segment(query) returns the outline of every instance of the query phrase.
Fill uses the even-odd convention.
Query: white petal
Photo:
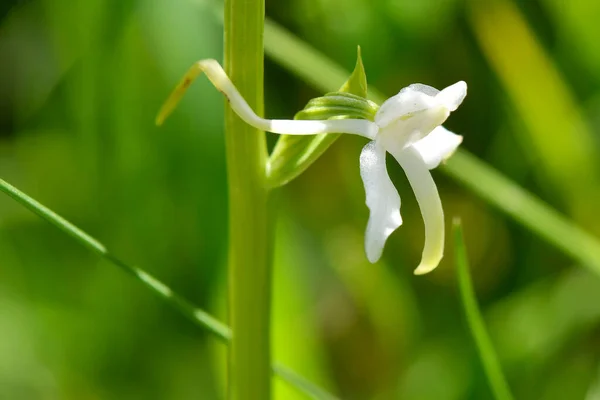
[[[442,104],[450,111],[455,111],[464,99],[467,93],[467,86],[464,81],[460,81],[450,86],[449,86],[441,91],[436,95],[436,99]]]
[[[462,136],[453,133],[442,126],[439,126],[430,133],[427,136],[413,144],[412,147],[416,149],[429,169],[433,169],[452,155],[463,140]]]
[[[375,117],[375,122],[381,129],[400,119],[408,118],[411,114],[432,108],[439,104],[436,100],[435,88],[420,84],[414,84],[404,88],[396,95],[390,98],[383,103],[379,109]]]
[[[374,263],[380,258],[386,241],[390,234],[402,224],[400,212],[400,197],[387,172],[385,160],[386,153],[383,147],[373,140],[363,148],[360,157],[360,171],[366,194],[366,204],[370,210],[370,214],[365,237],[365,248],[367,256],[370,262]]]
[[[259,129],[279,134],[298,135],[310,135],[326,133],[341,133],[354,134],[365,137],[369,139],[374,139],[378,132],[378,126],[371,121],[359,119],[327,120],[267,120],[261,119],[260,124],[251,119],[244,118],[244,115],[237,113],[244,121]]]
[[[421,262],[414,272],[416,274],[424,274],[429,272],[436,268],[443,256],[444,246],[444,216],[441,201],[434,181],[425,163],[419,154],[417,150],[411,146],[404,149],[392,148],[387,149],[396,159],[404,170],[418,202],[425,225],[425,242]]]
[[[441,91],[429,85],[428,85],[417,83],[409,85],[409,88],[416,91],[421,92],[427,95],[431,96],[435,96]]]

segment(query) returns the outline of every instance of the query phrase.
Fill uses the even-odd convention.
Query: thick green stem
[[[271,281],[271,225],[268,213],[268,191],[266,187],[266,167],[267,155],[265,134],[246,124],[227,106],[225,120],[229,191],[229,296],[230,322],[233,333],[229,359],[229,399],[270,399],[270,351],[269,328]],[[263,112],[263,60],[264,0],[226,0],[225,5],[224,29],[225,33],[225,70],[248,103],[260,116]]]

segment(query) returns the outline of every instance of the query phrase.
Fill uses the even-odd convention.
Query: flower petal
[[[412,147],[416,149],[427,166],[430,170],[435,168],[443,161],[450,157],[456,150],[463,140],[462,136],[453,133],[442,126],[439,126],[430,133],[427,136],[413,144]]]
[[[434,96],[434,97],[441,91],[429,85],[428,85],[417,83],[409,85],[410,89],[423,93],[430,96]]]
[[[383,147],[373,140],[363,148],[360,157],[360,170],[366,194],[366,204],[370,210],[370,214],[365,237],[365,248],[367,256],[370,262],[374,263],[380,258],[386,241],[390,234],[402,224],[400,212],[400,197],[387,172],[385,160],[386,153]]]
[[[259,129],[279,134],[298,135],[312,135],[326,133],[339,133],[354,134],[365,137],[369,139],[374,139],[378,132],[378,126],[371,121],[359,119],[327,120],[270,120],[260,119],[259,123],[243,114],[237,114],[247,123]]]
[[[466,96],[467,92],[467,85],[464,81],[460,81],[447,87],[441,91],[436,95],[436,100],[442,104],[450,111],[455,111],[462,102]]]
[[[388,148],[404,170],[418,202],[425,225],[425,242],[421,262],[414,272],[419,275],[427,273],[436,268],[443,256],[444,246],[444,216],[441,201],[435,184],[427,166],[416,149],[411,146],[403,149],[399,148]]]
[[[375,122],[380,128],[384,128],[399,119],[409,116],[413,113],[429,109],[437,105],[436,97],[437,93],[435,88],[421,84],[414,84],[404,88],[396,95],[386,100],[381,106],[375,116]]]

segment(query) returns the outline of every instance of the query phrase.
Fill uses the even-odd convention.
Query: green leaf
[[[309,101],[305,109],[296,114],[295,119],[307,119],[356,118],[373,120],[377,108],[376,104],[367,100],[367,80],[361,56],[360,45],[357,51],[357,59],[354,71],[338,91]],[[340,134],[323,134],[311,136],[300,136],[284,135],[280,137],[269,159],[268,166],[268,186],[274,188],[284,185],[298,176],[303,172],[316,160],[339,138]]]
[[[172,289],[140,268],[127,264],[109,252],[103,244],[62,217],[0,178],[0,190],[34,213],[71,237],[77,242],[127,273],[156,295],[161,301],[170,306],[199,327],[206,329],[218,339],[228,345],[231,340],[232,333],[230,328],[206,312],[197,308],[191,303],[179,295]],[[273,373],[310,398],[328,400],[336,398],[314,384],[303,377],[281,364],[274,364],[272,368]]]
[[[497,356],[485,327],[485,325],[478,306],[469,270],[468,260],[461,223],[459,219],[455,219],[453,224],[454,232],[455,259],[461,297],[468,325],[474,340],[489,383],[495,398],[498,400],[510,400],[513,398],[500,366]]]

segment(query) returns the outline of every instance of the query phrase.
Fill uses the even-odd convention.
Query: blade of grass
[[[460,293],[468,325],[474,340],[488,380],[495,398],[498,400],[509,400],[513,399],[508,385],[505,379],[494,349],[485,327],[477,302],[470,274],[468,261],[460,219],[456,218],[453,223],[454,235],[455,257]]]
[[[132,276],[157,296],[161,300],[195,324],[207,330],[223,343],[229,344],[232,336],[231,329],[206,312],[198,308],[160,281],[140,268],[129,265],[110,253],[104,245],[94,238],[56,213],[0,178],[0,190],[29,210],[70,236],[77,242]],[[292,370],[280,364],[275,364],[272,368],[273,373],[310,398],[328,400],[336,398]]]
[[[282,364],[275,363],[273,370],[276,374],[287,382],[301,393],[308,395],[311,399],[328,400],[336,400],[336,398],[323,390],[311,382],[299,375]]]

